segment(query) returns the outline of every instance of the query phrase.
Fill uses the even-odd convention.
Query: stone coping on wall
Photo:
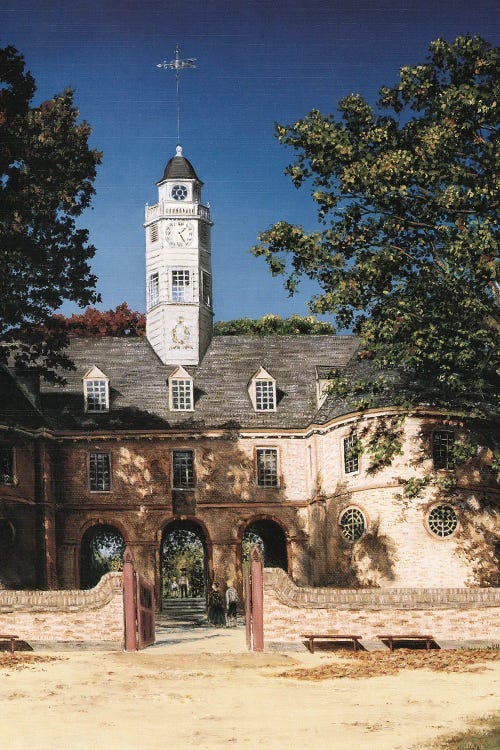
[[[94,588],[86,590],[0,590],[0,613],[28,611],[32,613],[39,612],[74,612],[100,609],[108,604],[117,594],[122,592],[122,573],[118,572],[106,573]]]
[[[326,587],[298,587],[282,569],[267,567],[264,571],[264,586],[273,589],[278,600],[289,607],[315,609],[333,608],[340,610],[348,610],[419,609],[447,609],[500,607],[500,588],[397,588],[345,589]]]

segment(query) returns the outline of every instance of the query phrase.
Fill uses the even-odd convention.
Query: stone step
[[[164,627],[184,625],[190,626],[202,624],[206,622],[206,603],[204,598],[200,597],[181,598],[174,598],[164,599],[162,605],[162,611],[158,613],[156,619],[157,627]]]

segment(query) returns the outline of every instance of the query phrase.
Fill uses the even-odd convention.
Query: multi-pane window
[[[359,440],[356,433],[352,433],[347,437],[343,439],[344,460],[344,469],[345,473],[351,473],[359,471]]]
[[[171,379],[171,404],[172,410],[187,411],[191,411],[193,408],[193,381],[190,379]]]
[[[173,488],[178,489],[189,489],[194,488],[195,484],[194,463],[194,456],[193,451],[189,450],[183,451],[173,451]]]
[[[108,381],[100,379],[87,379],[85,383],[86,411],[91,412],[97,412],[106,411],[108,408]]]
[[[434,468],[439,469],[453,468],[454,462],[453,457],[454,431],[442,430],[438,430],[433,433],[432,451]]]
[[[202,300],[208,307],[212,307],[212,278],[210,274],[202,270]]]
[[[261,411],[274,410],[276,405],[275,390],[275,384],[273,380],[256,379],[255,384],[256,410]]]
[[[0,484],[10,484],[14,483],[14,449],[9,446],[2,446],[0,449]]]
[[[171,298],[173,302],[188,302],[192,301],[192,293],[190,271],[188,270],[172,270]]]
[[[458,517],[452,506],[448,505],[438,505],[431,510],[428,517],[428,525],[432,533],[439,537],[444,538],[452,535],[458,526]]]
[[[268,487],[278,487],[278,469],[277,465],[278,461],[277,453],[277,449],[257,449],[257,478],[259,486]]]
[[[149,308],[156,306],[159,302],[159,272],[151,273],[149,277],[148,296],[148,304]]]
[[[111,467],[110,454],[101,452],[91,452],[89,459],[89,483],[91,491],[110,491],[111,487]]]
[[[339,523],[343,537],[348,541],[353,542],[357,541],[362,538],[365,532],[365,519],[363,513],[358,508],[352,507],[342,511],[339,519]]]

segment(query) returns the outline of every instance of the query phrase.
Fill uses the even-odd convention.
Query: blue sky
[[[494,44],[499,42],[499,6],[497,0],[285,0],[177,0],[107,1],[3,0],[0,10],[0,45],[13,44],[22,52],[38,86],[35,104],[69,86],[75,89],[80,114],[93,128],[91,144],[104,152],[92,208],[82,218],[98,251],[93,263],[104,310],[126,300],[133,309],[145,310],[143,204],[157,202],[157,182],[169,158],[175,153],[177,133],[174,73],[158,69],[155,64],[172,58],[178,42],[182,57],[197,57],[198,69],[186,71],[181,78],[182,113],[181,138],[184,152],[205,184],[202,200],[210,202],[213,221],[214,318],[224,320],[240,316],[257,317],[268,312],[284,315],[307,313],[306,302],[315,287],[305,282],[300,294],[289,299],[279,279],[271,277],[262,259],[256,259],[248,252],[260,232],[281,218],[313,229],[314,214],[307,189],[296,190],[282,172],[293,156],[273,136],[274,122],[292,123],[315,106],[325,113],[334,112],[338,99],[355,90],[374,102],[380,85],[395,83],[400,66],[424,61],[430,40],[441,36],[450,41],[462,33],[479,34]]]

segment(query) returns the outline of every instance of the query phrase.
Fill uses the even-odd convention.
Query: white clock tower
[[[195,365],[200,362],[211,340],[213,318],[210,232],[212,224],[208,207],[201,204],[201,188],[203,183],[199,180],[192,165],[182,154],[182,148],[177,146],[176,154],[167,164],[162,178],[158,183],[158,204],[151,206],[145,205],[147,306],[146,323],[147,338],[164,364],[181,365]]]

